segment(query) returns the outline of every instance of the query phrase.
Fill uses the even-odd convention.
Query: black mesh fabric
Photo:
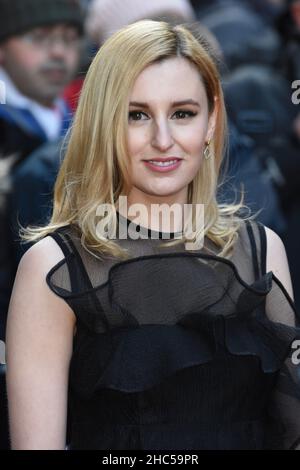
[[[50,289],[68,303],[76,314],[77,324],[69,375],[70,425],[70,449],[292,449],[298,447],[300,436],[300,367],[296,348],[300,335],[298,315],[287,292],[272,272],[265,272],[266,241],[264,227],[254,222],[247,224],[243,222],[230,260],[212,253],[213,244],[206,241],[203,250],[187,252],[182,244],[176,247],[158,247],[162,240],[118,240],[130,252],[130,259],[125,261],[110,258],[99,260],[82,248],[77,228],[68,226],[51,234],[65,253],[64,259],[52,268],[46,277]]]

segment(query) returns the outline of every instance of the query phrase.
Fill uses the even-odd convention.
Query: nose
[[[64,57],[66,54],[67,48],[63,40],[59,40],[57,39],[52,41],[51,45],[49,45],[49,54],[53,57]]]
[[[163,152],[163,151],[167,151],[172,146],[174,142],[172,132],[169,125],[168,121],[165,119],[163,119],[159,122],[155,122],[153,126],[152,145],[155,148]]]

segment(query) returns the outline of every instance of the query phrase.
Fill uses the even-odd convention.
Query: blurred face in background
[[[61,24],[53,26],[46,26],[35,28],[21,35],[10,38],[0,45],[0,64],[5,70],[21,93],[43,105],[51,107],[54,101],[68,83],[73,77],[78,67],[81,49],[81,41],[77,29],[73,26],[65,24]]]

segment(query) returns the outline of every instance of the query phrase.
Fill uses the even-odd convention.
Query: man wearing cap
[[[12,235],[9,221],[8,206],[9,195],[13,191],[12,183],[14,171],[32,152],[45,143],[55,141],[64,135],[70,123],[71,111],[60,96],[66,86],[74,76],[78,68],[81,49],[81,39],[83,31],[82,13],[79,3],[75,0],[0,0],[0,146],[0,322],[0,340],[4,340],[7,311],[15,270],[10,249]],[[3,374],[0,386],[0,448],[7,448],[6,424],[3,415]]]

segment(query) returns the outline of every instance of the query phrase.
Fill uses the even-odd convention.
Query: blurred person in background
[[[264,65],[274,65],[278,57],[280,50],[280,40],[279,36],[274,29],[272,23],[266,20],[266,16],[255,8],[255,3],[245,0],[214,0],[212,1],[197,2],[196,12],[198,20],[208,28],[215,35],[222,47],[227,66],[230,71],[243,64],[252,63],[260,63]],[[261,2],[261,8],[267,3]]]
[[[63,158],[63,147],[64,131],[63,135],[54,140],[48,141],[30,154],[14,171],[12,182],[14,189],[9,200],[10,220],[10,224],[14,231],[15,236],[13,246],[13,261],[16,266],[19,262],[21,257],[28,248],[21,243],[18,234],[19,226],[33,225],[46,222],[51,212],[54,182]],[[87,35],[81,35],[80,59],[77,73],[71,81],[65,86],[61,95],[62,96],[73,116],[76,109],[85,75],[94,54],[94,46]],[[84,25],[84,19],[89,2],[80,1],[83,23]]]
[[[284,8],[286,0],[200,0],[190,0],[198,18],[205,14],[210,10],[216,9],[216,7],[229,6],[235,4],[242,7],[244,6],[249,7],[263,17],[268,23],[272,24],[273,22],[281,13]]]
[[[282,46],[281,63],[284,74],[292,81],[300,78],[300,0],[287,0],[285,9],[283,10],[276,23],[277,28],[282,40]]]
[[[89,12],[86,19],[86,31],[90,38],[99,46],[100,46],[116,31],[122,27],[129,24],[142,19],[163,20],[167,19],[170,22],[174,24],[186,21],[192,21],[196,19],[194,11],[189,0],[145,0],[141,1],[133,0],[92,0],[90,3]]]
[[[285,236],[285,242],[289,259],[291,272],[297,281],[297,287],[295,291],[296,306],[300,307],[300,260],[298,236],[300,229],[300,193],[299,186],[300,164],[300,105],[290,99],[294,90],[291,88],[294,81],[300,80],[300,0],[286,0],[286,6],[276,24],[279,33],[282,41],[282,46],[279,67],[283,76],[286,78],[290,92],[289,101],[293,107],[292,119],[290,121],[289,135],[293,145],[294,151],[288,159],[287,156],[288,145],[284,141],[282,147],[282,152],[278,151],[278,159],[287,183],[283,188],[282,194],[289,223],[288,230]]]
[[[64,135],[70,123],[71,113],[64,100],[59,97],[65,86],[73,77],[78,67],[80,52],[80,45],[83,28],[80,5],[74,0],[4,0],[0,0],[0,77],[2,93],[0,111],[0,234],[1,241],[0,252],[0,340],[4,339],[7,311],[15,270],[12,253],[12,233],[9,221],[10,215],[8,201],[14,189],[12,185],[14,172],[31,153],[45,143],[54,141]],[[4,390],[4,369],[1,368],[1,412],[0,448],[7,448],[5,406],[3,398]]]

